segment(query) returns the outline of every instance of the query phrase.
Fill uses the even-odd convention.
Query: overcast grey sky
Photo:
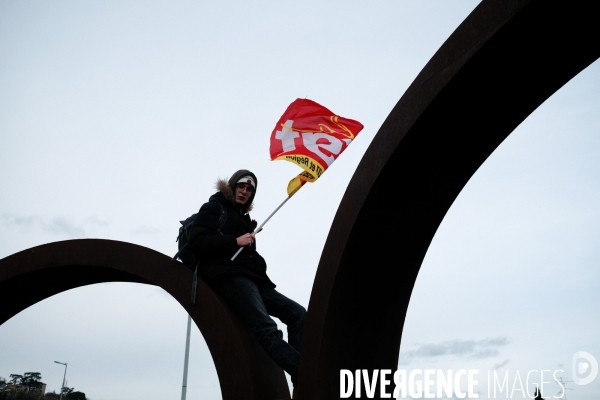
[[[479,1],[427,1],[217,2],[76,2],[3,1],[0,9],[0,258],[48,242],[79,238],[104,238],[136,243],[172,256],[179,220],[193,214],[214,191],[214,181],[244,167],[257,173],[260,184],[252,217],[261,221],[286,197],[286,183],[301,170],[290,163],[268,161],[269,134],[286,107],[297,97],[309,97],[340,115],[360,121],[365,127],[348,149],[316,183],[306,185],[268,224],[258,238],[258,248],[268,261],[269,274],[279,290],[307,307],[318,260],[335,212],[356,166],[385,118],[423,66]],[[413,292],[404,330],[399,368],[480,368],[480,391],[485,391],[487,370],[508,371],[511,386],[517,371],[562,369],[564,380],[571,380],[571,356],[585,350],[600,359],[599,327],[600,197],[600,95],[600,65],[596,62],[566,85],[517,128],[471,179],[445,218],[430,247]],[[162,288],[113,282],[70,290],[30,307],[0,327],[0,375],[40,371],[49,391],[59,390],[64,369],[52,361],[68,362],[67,384],[97,400],[178,398],[181,390],[186,314]],[[220,390],[214,366],[198,329],[193,330],[188,393],[190,399],[220,399]],[[585,387],[568,383],[568,399],[593,400],[600,396],[600,378]],[[311,243],[302,243],[300,232],[317,232]],[[554,396],[560,391],[551,384],[543,395]],[[319,202],[307,212],[303,204]]]

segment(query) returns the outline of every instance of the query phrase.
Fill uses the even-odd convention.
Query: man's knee
[[[302,306],[298,304],[296,308],[294,310],[294,317],[299,324],[303,325],[306,317],[306,309]]]

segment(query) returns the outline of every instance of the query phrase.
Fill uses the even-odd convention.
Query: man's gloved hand
[[[258,233],[264,229],[262,228],[258,231],[256,231],[257,226],[258,224],[256,220],[252,220],[252,229],[255,234]],[[257,232],[254,232],[255,231]]]

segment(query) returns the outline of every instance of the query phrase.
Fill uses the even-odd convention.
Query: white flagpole
[[[277,211],[292,197],[288,196],[268,217],[266,219],[253,233],[256,235],[258,233],[262,230],[262,228]],[[244,248],[245,247],[240,247],[236,253],[235,253],[231,259],[231,261],[235,260],[235,259],[241,252]]]

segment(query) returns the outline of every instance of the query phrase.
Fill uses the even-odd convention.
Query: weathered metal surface
[[[538,0],[484,0],[455,31],[425,67],[389,115],[360,163],[338,210],[321,258],[308,310],[301,361],[299,395],[301,399],[339,399],[339,369],[396,369],[402,328],[414,282],[428,247],[445,214],[471,176],[503,140],[534,110],[558,89],[600,56],[599,26],[595,20],[594,2]],[[75,240],[39,246],[0,260],[0,323],[38,301],[68,289],[98,282],[127,281],[158,285],[174,296],[191,315],[203,334],[214,358],[224,398],[269,399],[288,397],[288,391],[282,371],[273,364],[231,311],[200,281],[197,306],[189,307],[191,272],[165,255],[132,244],[102,240]]]
[[[148,248],[124,242],[95,239],[84,239],[51,243],[25,250],[0,260],[0,324],[30,306],[55,294],[74,288],[97,283],[118,281],[143,283],[161,287],[176,299],[192,317],[205,339],[213,358],[220,381],[223,399],[269,399],[289,397],[289,390],[283,372],[266,354],[249,331],[234,314],[202,281],[198,282],[196,305],[190,306],[192,275],[191,271],[169,257]]]
[[[593,2],[537,0],[484,0],[452,34],[421,72],[387,118],[358,166],[339,207],[322,254],[309,304],[301,357],[299,398],[315,400],[339,398],[339,369],[397,369],[402,329],[413,286],[428,247],[442,219],[466,183],[497,146],[532,112],[552,94],[600,56],[600,31]]]

